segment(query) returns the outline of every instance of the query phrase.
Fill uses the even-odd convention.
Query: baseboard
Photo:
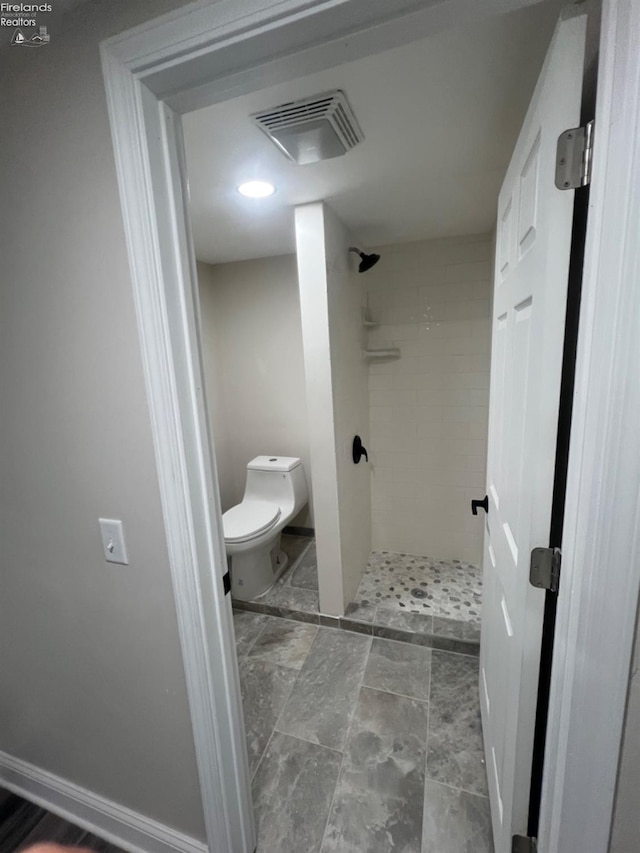
[[[282,533],[291,535],[295,535],[309,537],[315,537],[315,532],[314,528],[306,527],[290,526],[286,526],[282,531]]]
[[[207,845],[118,804],[95,794],[36,766],[0,752],[0,785],[78,826],[131,853],[207,853]]]

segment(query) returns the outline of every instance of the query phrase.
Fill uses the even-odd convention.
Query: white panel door
[[[529,586],[528,577],[531,548],[549,545],[550,527],[574,190],[560,191],[554,185],[556,141],[562,130],[579,125],[586,16],[576,16],[559,21],[499,196],[495,263],[487,489],[488,501],[483,562],[484,590],[480,677],[481,710],[496,853],[511,851],[512,834],[526,835],[544,600],[544,592]]]

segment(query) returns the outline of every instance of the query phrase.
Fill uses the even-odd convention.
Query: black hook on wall
[[[353,462],[358,465],[363,455],[368,463],[368,454],[366,449],[363,445],[360,435],[356,435],[353,440],[352,454]]]
[[[472,514],[477,516],[478,512],[478,508],[482,508],[488,515],[489,509],[489,504],[487,495],[486,494],[482,500],[472,500],[471,503]]]

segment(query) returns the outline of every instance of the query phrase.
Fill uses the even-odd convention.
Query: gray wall
[[[216,454],[222,505],[224,511],[240,502],[244,493],[247,463],[257,455],[297,456],[303,460],[311,501],[290,524],[313,527],[310,463],[302,337],[296,261],[294,254],[216,265],[198,262],[198,272],[207,401]]]
[[[176,829],[204,839],[203,819],[152,443],[98,49],[98,40],[183,4],[177,0],[112,0],[85,4],[59,22],[48,22],[52,43],[35,51],[6,46],[1,51],[0,123],[2,127],[2,173],[0,179],[0,379],[1,583],[0,610],[0,751],[32,763]],[[99,515],[124,519],[130,566],[107,565],[103,560],[97,522]]]

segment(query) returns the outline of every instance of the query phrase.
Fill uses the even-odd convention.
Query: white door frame
[[[248,853],[255,844],[230,603],[223,593],[222,576],[226,568],[215,464],[204,399],[195,267],[188,220],[180,114],[495,13],[529,5],[529,0],[444,0],[219,0],[198,2],[103,42],[101,51],[172,574],[209,847],[211,853]],[[592,192],[567,501],[563,588],[560,598],[549,726],[554,759],[548,763],[544,787],[541,837],[546,851],[605,853],[606,843],[595,845],[593,839],[608,837],[640,572],[639,545],[635,531],[639,453],[640,392],[633,380],[640,334],[640,289],[631,280],[640,263],[640,253],[632,227],[640,221],[640,160],[637,147],[640,0],[606,0],[601,44],[604,66],[599,88],[596,175]],[[607,607],[602,607],[600,556],[625,552],[619,571],[607,575]],[[605,794],[596,780],[606,780]]]
[[[544,853],[605,852],[608,847],[640,583],[640,384],[637,377],[640,360],[640,42],[640,0],[605,0],[603,9],[593,171],[589,205],[563,538],[563,561],[554,650],[539,842]]]

